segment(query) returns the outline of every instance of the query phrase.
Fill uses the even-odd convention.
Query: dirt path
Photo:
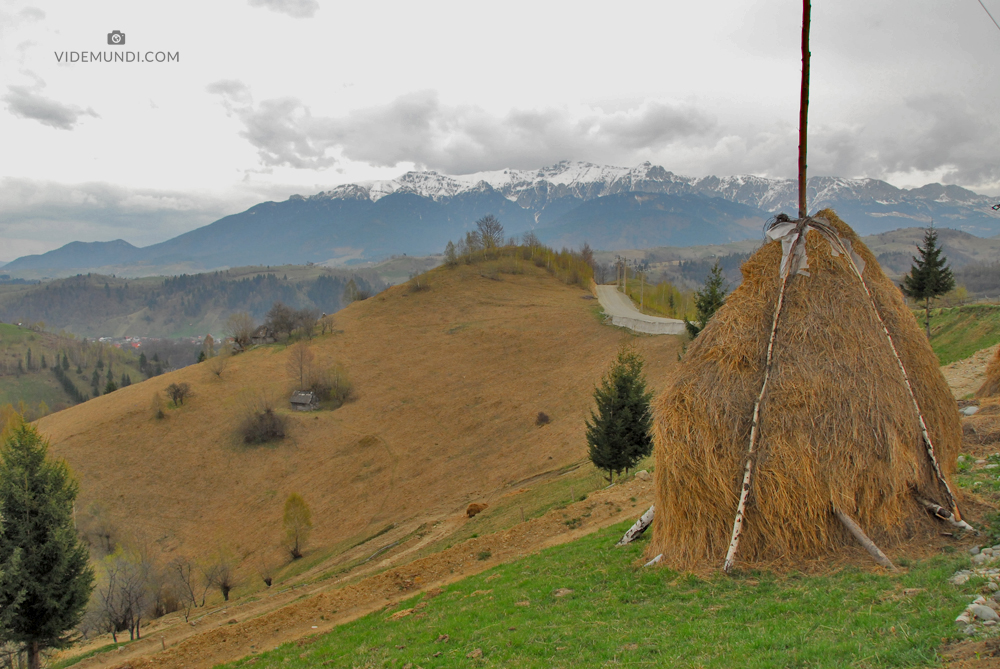
[[[685,327],[683,321],[675,319],[655,317],[641,313],[632,303],[629,297],[618,291],[615,286],[598,285],[596,289],[597,296],[606,314],[612,317],[612,323],[617,326],[626,327],[635,331],[650,334],[665,334],[678,335],[685,333]]]
[[[281,644],[328,631],[341,624],[386,607],[422,591],[426,592],[536,551],[573,540],[614,523],[638,517],[652,502],[653,482],[636,480],[589,494],[588,498],[494,534],[470,539],[434,555],[403,564],[400,559],[412,550],[389,558],[381,566],[395,560],[397,565],[359,580],[356,572],[341,578],[266,595],[262,598],[205,611],[198,609],[187,624],[178,612],[160,619],[144,631],[145,637],[114,652],[103,653],[76,664],[79,669],[111,668],[122,669],[188,669],[207,668],[276,647]],[[457,526],[463,520],[451,517],[443,525]],[[579,519],[576,529],[568,529],[567,519]]]
[[[940,367],[956,399],[963,399],[977,390],[982,384],[985,378],[985,368],[1000,347],[1000,344],[980,350],[968,358]]]

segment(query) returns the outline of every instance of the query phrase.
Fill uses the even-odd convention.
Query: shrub
[[[164,414],[162,399],[159,392],[155,392],[152,397],[151,408],[153,417],[158,420],[165,418],[165,412]]]
[[[238,435],[245,444],[263,444],[283,439],[286,431],[286,418],[275,411],[272,400],[264,394],[258,395],[248,395],[243,398],[242,416],[239,421],[237,431]]]
[[[547,424],[550,422],[550,418],[547,414],[543,412],[538,412],[535,423],[539,427]]]
[[[172,383],[166,388],[166,392],[176,406],[180,406],[183,405],[184,400],[190,393],[190,386],[186,383]]]
[[[353,387],[345,371],[341,365],[337,364],[330,368],[316,373],[310,377],[309,388],[321,402],[331,403],[334,408],[338,408],[351,399]]]

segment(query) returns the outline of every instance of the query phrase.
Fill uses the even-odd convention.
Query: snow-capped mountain
[[[440,252],[448,241],[461,238],[485,213],[498,216],[510,236],[533,230],[542,241],[557,246],[577,247],[586,242],[598,249],[638,248],[669,245],[680,246],[730,242],[759,236],[764,220],[781,211],[794,215],[797,210],[797,182],[749,175],[688,178],[647,162],[630,168],[566,161],[536,170],[508,169],[458,175],[411,171],[395,179],[341,185],[311,196],[294,195],[284,202],[266,202],[160,244],[138,249],[124,243],[72,245],[38,256],[27,256],[9,263],[5,270],[108,267],[118,264],[162,265],[183,262],[205,268],[257,264],[354,261],[404,253],[417,255]],[[930,224],[983,236],[1000,235],[1000,215],[991,209],[994,200],[959,187],[934,184],[907,190],[878,180],[813,177],[808,182],[810,211],[832,206],[861,235]],[[120,251],[120,263],[107,259]]]

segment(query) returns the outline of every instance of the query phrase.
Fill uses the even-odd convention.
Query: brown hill
[[[219,379],[203,363],[143,382],[43,419],[39,427],[81,480],[80,513],[100,502],[113,523],[142,533],[168,554],[201,558],[224,547],[248,564],[252,555],[277,553],[282,534],[282,506],[289,493],[300,492],[313,511],[313,551],[336,553],[391,523],[401,532],[463,513],[468,502],[494,499],[508,485],[585,459],[584,419],[592,402],[592,390],[624,333],[601,324],[589,293],[560,283],[542,270],[525,264],[518,275],[496,274],[474,265],[430,272],[429,289],[413,292],[404,284],[337,313],[336,333],[313,340],[317,363],[344,365],[355,386],[357,399],[334,411],[295,414],[285,408],[292,385],[286,370],[288,348],[277,344],[236,356]],[[235,435],[235,425],[247,392],[271,394],[290,423],[287,438],[274,446],[247,447]],[[672,336],[639,338],[652,388],[676,362],[680,341]],[[162,421],[152,417],[151,395],[181,381],[191,385],[192,395]],[[541,428],[534,422],[540,410],[552,420]]]

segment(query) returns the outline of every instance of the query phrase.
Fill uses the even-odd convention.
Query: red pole
[[[809,38],[811,7],[811,0],[803,0],[803,19],[801,45],[802,57],[802,70],[800,104],[798,174],[799,196],[799,218],[805,218],[807,214],[806,175],[807,167],[806,162],[807,140],[808,102],[810,56],[809,45]]]

